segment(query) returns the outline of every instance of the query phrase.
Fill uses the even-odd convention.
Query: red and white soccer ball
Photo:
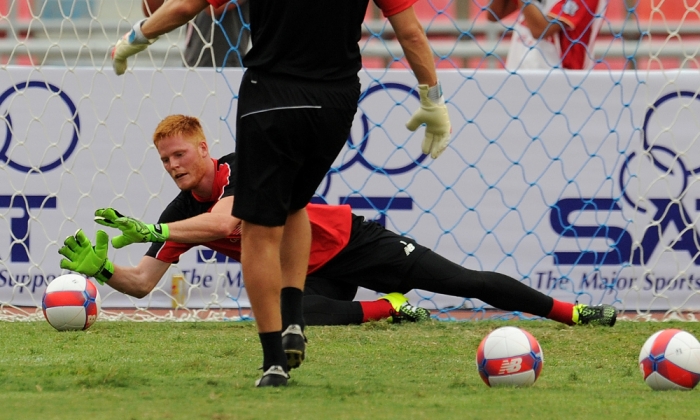
[[[538,342],[528,331],[512,326],[505,326],[497,329],[488,334],[481,342],[477,351],[476,362],[479,374],[484,382],[490,387],[503,386],[528,386],[533,384],[540,375],[543,365],[543,352]]]
[[[87,330],[97,319],[101,309],[101,300],[98,289],[92,281],[79,274],[66,274],[56,278],[49,283],[42,300],[43,313],[47,321],[56,329],[60,331],[79,330]]]
[[[700,380],[700,344],[694,336],[687,332],[677,329],[666,329],[657,332],[647,339],[640,352],[639,359],[639,366],[645,382],[654,390],[669,390],[673,389],[690,390],[694,388]]]

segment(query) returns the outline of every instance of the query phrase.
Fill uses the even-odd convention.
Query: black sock
[[[281,310],[283,330],[292,324],[297,324],[301,326],[302,330],[304,329],[305,325],[303,314],[303,291],[297,288],[291,287],[286,287],[281,290]]]
[[[280,365],[286,372],[287,368],[287,358],[282,346],[281,330],[275,332],[259,333],[259,338],[262,346],[263,354],[263,371],[267,371],[272,365]]]
[[[307,325],[346,325],[361,324],[363,320],[363,311],[361,303],[356,301],[333,300],[321,295],[304,295],[304,319]]]

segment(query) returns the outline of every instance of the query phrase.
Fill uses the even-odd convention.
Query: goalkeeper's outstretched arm
[[[171,264],[149,256],[144,256],[136,267],[119,266],[112,263],[107,256],[109,239],[104,231],[98,230],[97,232],[94,246],[81,229],[75,235],[67,237],[58,252],[65,257],[60,263],[61,268],[71,270],[94,278],[101,284],[108,284],[116,290],[129,295],[139,298],[146,296],[158,283]]]
[[[125,294],[138,298],[144,297],[152,291],[166,272],[171,264],[149,256],[143,256],[137,266],[131,267],[114,265],[114,273],[107,284],[116,290]]]
[[[199,244],[225,238],[237,229],[241,220],[231,215],[234,200],[232,196],[221,198],[210,211],[185,219],[169,223],[148,224],[134,218],[126,216],[112,208],[103,208],[95,211],[95,222],[101,225],[121,230],[121,234],[112,238],[112,245],[118,249],[133,243],[156,242],[164,242],[168,240],[174,242]]]

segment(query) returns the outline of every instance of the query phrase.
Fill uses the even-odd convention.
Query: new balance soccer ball
[[[694,388],[700,380],[700,344],[694,336],[687,332],[677,329],[665,329],[654,334],[644,343],[639,356],[639,366],[645,382],[654,390],[669,390],[673,389],[690,390]]]
[[[543,365],[543,353],[538,342],[529,332],[516,327],[508,326],[496,329],[486,336],[480,344],[477,351],[476,362],[479,374],[484,382],[490,387],[503,386],[528,386],[533,384],[540,375]]]
[[[73,330],[86,330],[96,321],[101,309],[101,300],[98,290],[93,282],[81,275],[75,274],[68,274],[57,277],[49,283],[42,300],[43,313],[47,321],[56,329],[60,331]]]

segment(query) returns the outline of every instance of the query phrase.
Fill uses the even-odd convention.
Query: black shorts
[[[351,238],[348,245],[337,255],[322,267],[307,278],[307,284],[311,292],[318,292],[326,296],[347,297],[353,289],[351,300],[359,286],[382,293],[400,292],[405,293],[413,288],[408,286],[410,271],[414,264],[428,249],[409,238],[388,230],[376,222],[366,221],[362,217],[353,215]]]
[[[359,82],[336,84],[311,82],[257,73],[249,69],[245,74],[241,84],[238,105],[236,152],[238,161],[233,215],[243,220],[265,226],[280,226],[285,224],[287,216],[290,212],[305,208],[347,140],[357,107],[360,90]]]

